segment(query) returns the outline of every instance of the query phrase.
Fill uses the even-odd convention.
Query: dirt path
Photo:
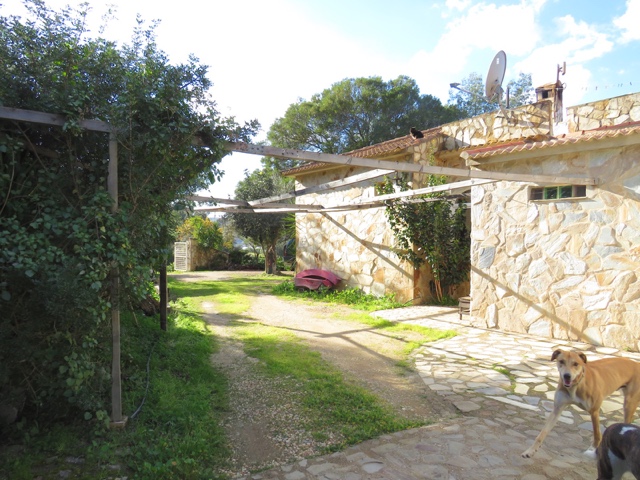
[[[405,418],[432,421],[455,416],[455,409],[448,401],[430,391],[415,371],[398,366],[404,346],[416,336],[412,333],[394,334],[373,329],[366,325],[339,319],[354,311],[346,307],[341,307],[285,301],[270,295],[256,295],[245,315],[247,320],[285,329],[299,336],[326,360],[341,370],[346,376],[382,398]],[[245,354],[241,346],[230,337],[227,317],[216,313],[215,304],[205,304],[206,317],[222,346],[211,361],[230,378],[230,412],[225,416],[224,424],[232,443],[233,455],[232,474],[246,474],[249,470],[262,469],[301,458],[320,454],[323,447],[340,440],[337,432],[327,432],[327,438],[320,440],[311,438],[305,428],[306,421],[299,399],[286,381],[278,381],[261,376],[255,367],[258,360]],[[240,275],[254,275],[258,272],[194,272],[176,277],[186,281],[222,280]]]

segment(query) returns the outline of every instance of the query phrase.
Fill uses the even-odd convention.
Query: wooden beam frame
[[[414,196],[444,192],[450,192],[446,198],[453,197],[457,198],[457,194],[470,188],[475,185],[494,183],[494,180],[473,179],[458,182],[454,182],[442,185],[428,187],[369,198],[365,199],[357,199],[343,204],[332,206],[328,206],[297,204],[261,204],[253,206],[237,207],[195,207],[196,211],[235,213],[298,213],[343,211],[356,210],[366,208],[377,208],[383,206],[385,201],[393,199],[407,199]],[[415,199],[408,202],[417,202],[426,201],[426,199]]]
[[[121,341],[119,298],[119,275],[117,262],[113,263],[110,274],[110,278],[112,338],[112,386],[111,390],[112,402],[111,427],[123,428],[126,424],[127,417],[123,416],[122,409],[121,374]],[[109,151],[109,157],[107,183],[108,192],[112,200],[111,214],[115,214],[118,210],[118,143],[114,128],[108,123],[98,120],[81,120],[79,123],[81,127],[87,130],[109,133],[108,143]],[[35,111],[4,107],[0,107],[0,118],[17,121],[57,126],[63,126],[68,121],[66,116]]]
[[[540,184],[560,185],[564,184],[585,185],[596,185],[597,181],[590,177],[559,176],[523,174],[476,170],[446,167],[423,165],[413,163],[355,157],[346,155],[327,154],[293,149],[283,149],[274,147],[235,142],[230,142],[225,145],[226,150],[265,156],[270,156],[276,158],[280,158],[358,166],[369,168],[393,170],[424,174],[431,174],[467,178],[473,178],[535,183]]]
[[[248,207],[271,203],[286,199],[299,197],[313,193],[317,193],[361,182],[394,173],[392,170],[379,170],[379,169],[346,177],[342,179],[328,182],[320,185],[306,188],[278,195],[250,201],[243,201],[210,197],[198,196],[189,196],[187,199],[200,202],[210,202],[234,205]]]

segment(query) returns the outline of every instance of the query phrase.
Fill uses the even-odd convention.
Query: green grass
[[[332,444],[327,451],[332,451],[387,433],[406,429],[424,424],[424,422],[413,422],[398,416],[389,407],[368,391],[346,380],[340,371],[322,359],[319,353],[310,349],[296,336],[282,329],[267,326],[257,323],[239,323],[234,328],[235,336],[244,343],[246,353],[261,360],[265,373],[269,375],[291,378],[302,391],[303,404],[312,422],[308,427],[315,438],[326,438],[329,432],[338,432],[342,441]]]
[[[44,479],[57,479],[59,470],[71,470],[72,478],[95,479],[123,476],[138,479],[207,479],[224,478],[216,473],[225,467],[229,455],[224,433],[219,424],[220,413],[227,408],[227,380],[211,366],[210,355],[216,350],[215,342],[199,315],[184,303],[169,320],[167,332],[160,332],[158,319],[122,313],[122,393],[124,414],[131,416],[142,402],[147,382],[146,368],[149,357],[150,376],[149,389],[140,413],[121,430],[107,430],[98,423],[77,421],[53,425],[34,433],[19,438],[24,450],[21,455],[0,459],[0,479],[31,479],[39,476]],[[69,464],[65,460],[69,456],[85,458],[83,464]],[[107,466],[119,464],[122,470],[112,471]],[[21,432],[13,432],[16,439]]]
[[[124,414],[130,416],[143,404],[138,414],[121,430],[108,430],[98,420],[85,421],[79,420],[47,425],[22,422],[9,434],[19,450],[0,457],[0,480],[41,478],[45,480],[57,478],[61,470],[71,470],[71,478],[96,479],[127,476],[139,480],[154,479],[223,479],[230,451],[219,419],[228,407],[227,379],[211,365],[210,358],[217,348],[216,340],[201,317],[205,302],[213,303],[217,312],[235,319],[248,309],[253,295],[270,292],[275,285],[283,283],[281,277],[260,275],[214,282],[185,283],[169,278],[171,295],[181,300],[173,306],[166,332],[160,331],[158,319],[122,312],[122,393]],[[236,337],[243,342],[248,353],[261,360],[266,374],[291,379],[300,388],[304,408],[308,410],[311,421],[308,427],[316,439],[328,437],[330,432],[339,432],[342,443],[330,447],[335,449],[386,433],[411,427],[416,425],[396,415],[375,396],[345,379],[342,374],[296,337],[284,330],[244,321],[233,323]],[[422,327],[377,319],[363,312],[349,316],[350,320],[401,335],[418,334],[417,338],[407,343],[407,352],[416,345],[450,335],[454,332],[425,331]],[[381,302],[350,292],[340,298],[366,311],[389,307],[388,299]],[[82,457],[85,463],[75,464],[66,462],[66,457]],[[147,392],[147,362],[149,362],[149,387]],[[111,465],[120,465],[120,471],[110,470]]]
[[[352,288],[341,290],[330,290],[323,288],[313,291],[305,290],[299,291],[295,288],[293,280],[288,279],[280,282],[273,287],[272,293],[285,298],[294,299],[303,299],[326,302],[328,303],[348,305],[353,308],[368,311],[382,310],[401,307],[405,305],[395,301],[392,295],[381,297],[366,294],[360,289]]]

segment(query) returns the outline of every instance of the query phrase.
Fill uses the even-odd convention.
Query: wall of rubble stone
[[[472,146],[477,146],[526,137],[553,134],[553,121],[551,115],[553,104],[551,100],[544,100],[539,102],[507,111],[498,111],[489,113],[447,124],[442,126],[442,131],[446,136],[444,147],[447,151]]]
[[[297,242],[297,262],[296,271],[312,268],[320,268],[330,270],[342,279],[341,286],[361,288],[364,292],[380,296],[394,294],[398,301],[405,302],[414,299],[414,268],[408,263],[400,260],[394,251],[395,240],[386,218],[384,208],[370,208],[333,213],[296,213]],[[369,182],[312,195],[300,197],[296,203],[330,206],[339,205],[355,200],[373,198],[375,194],[373,182]],[[340,168],[298,177],[296,189],[317,185],[336,180],[365,171],[357,168]]]
[[[640,93],[617,97],[567,108],[567,120],[570,132],[575,132],[585,130],[589,130],[602,127],[614,126],[629,122],[640,121]]]
[[[597,150],[502,165],[501,171],[536,171],[541,173],[566,174],[577,171],[600,179],[602,183],[596,187],[587,187],[587,198],[529,201],[530,187],[514,182],[502,182],[474,187],[472,191],[472,311],[472,323],[476,325],[561,339],[580,340],[595,344],[638,351],[640,335],[640,161],[640,145],[605,150]]]
[[[342,285],[360,288],[365,292],[380,296],[392,294],[401,302],[424,303],[431,299],[429,284],[431,277],[427,266],[416,272],[409,263],[400,260],[394,252],[395,240],[382,208],[375,208],[337,213],[317,214],[296,214],[297,242],[297,271],[312,268],[328,269],[343,279]],[[545,101],[519,108],[519,116],[498,111],[442,126],[442,135],[437,138],[418,142],[407,148],[402,158],[394,157],[395,160],[427,165],[434,164],[450,167],[466,168],[462,159],[457,155],[447,152],[461,147],[499,141],[514,137],[549,134],[552,123],[550,119],[551,101]],[[375,194],[373,181],[317,194],[304,196],[297,199],[298,204],[340,205],[352,200],[373,198]],[[296,190],[340,179],[365,171],[365,169],[339,167],[322,172],[296,175]],[[413,175],[414,189],[425,185],[427,175]],[[464,283],[459,290],[458,295],[468,295],[468,285]]]

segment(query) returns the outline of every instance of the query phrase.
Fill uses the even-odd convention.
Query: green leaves
[[[497,97],[489,101],[485,95],[485,83],[482,76],[477,73],[472,73],[461,81],[460,88],[465,91],[457,90],[450,90],[448,104],[458,109],[463,113],[465,117],[471,117],[498,110],[499,106]],[[531,103],[535,99],[534,90],[532,84],[531,74],[520,73],[518,79],[509,81],[507,87],[503,87],[505,91],[503,95],[502,102],[503,106],[506,106],[506,92],[508,87],[510,97],[509,108],[514,108]]]
[[[0,105],[66,116],[64,127],[0,120],[0,353],[1,404],[5,395],[19,395],[27,410],[44,415],[78,414],[103,408],[109,387],[102,374],[111,368],[103,349],[111,342],[107,317],[112,304],[107,278],[114,264],[120,265],[121,305],[132,304],[149,293],[153,269],[165,261],[176,224],[173,214],[173,203],[210,184],[221,176],[216,165],[226,153],[222,143],[232,137],[248,139],[259,126],[255,121],[240,127],[233,119],[220,117],[208,92],[207,68],[192,58],[184,64],[173,65],[155,43],[154,29],[141,22],[130,43],[120,46],[101,38],[89,38],[84,21],[88,5],[54,11],[39,0],[27,0],[29,18],[0,17],[0,93]],[[82,120],[101,119],[114,127],[118,142],[119,211],[113,215],[106,182],[110,158],[108,134],[83,129]]]
[[[301,100],[289,106],[284,116],[275,121],[268,133],[268,138],[272,145],[283,148],[294,148],[331,153],[342,153],[410,134],[409,129],[414,126],[422,131],[460,118],[457,110],[443,106],[437,98],[430,95],[421,95],[415,80],[405,76],[400,77],[386,82],[378,77],[344,79],[308,100]],[[300,162],[266,159],[266,166],[276,165],[279,169],[296,167]]]
[[[223,236],[222,231],[218,224],[206,218],[198,216],[194,216],[186,219],[184,223],[177,229],[177,235],[182,240],[186,240],[192,237],[202,247],[206,249],[221,249],[223,242]]]
[[[395,237],[401,249],[398,254],[401,258],[412,263],[416,269],[426,263],[430,266],[434,281],[436,299],[441,303],[449,293],[449,289],[467,279],[470,262],[470,237],[466,227],[466,217],[464,204],[460,200],[456,203],[446,199],[438,200],[441,194],[430,194],[422,197],[425,201],[421,203],[408,203],[401,200],[390,200],[386,202],[386,214]],[[388,178],[378,189],[378,194],[391,193],[394,189],[392,181]],[[443,177],[431,176],[428,185],[438,185],[445,181]],[[409,190],[405,180],[399,179],[402,191]]]

